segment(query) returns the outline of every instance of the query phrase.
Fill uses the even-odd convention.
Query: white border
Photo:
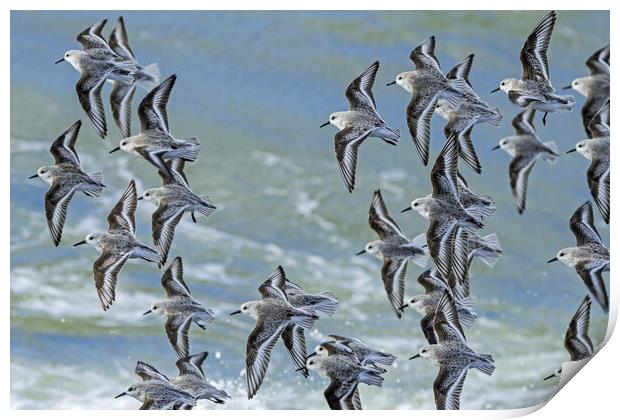
[[[207,414],[200,411],[159,413],[151,411],[149,418],[164,416],[171,418],[206,416],[215,416],[219,419],[241,419],[252,415],[252,420],[265,418],[290,420],[290,415],[300,419],[316,420],[316,416],[337,418],[377,418],[381,415],[390,415],[393,419],[430,418],[443,418],[450,417],[464,419],[501,418],[515,417],[531,413],[529,419],[561,418],[566,419],[589,417],[609,418],[612,413],[617,413],[619,366],[620,338],[611,335],[616,321],[619,301],[617,279],[611,279],[614,284],[610,287],[612,307],[606,345],[578,375],[578,379],[570,381],[541,411],[536,407],[519,410],[442,412],[432,411],[391,411],[387,413],[376,411],[334,413],[327,411],[258,411],[252,412],[233,410]],[[212,10],[281,10],[373,10],[424,10],[431,6],[443,6],[437,10],[480,10],[484,9],[507,10],[565,10],[570,9],[593,10],[610,10],[610,39],[618,39],[617,2],[595,0],[583,1],[542,1],[522,0],[518,2],[478,1],[459,2],[455,0],[445,0],[433,3],[387,0],[376,2],[365,0],[314,1],[300,0],[293,1],[271,0],[257,2],[230,0],[218,4],[184,0],[163,3],[143,0],[130,2],[115,0],[88,3],[75,0],[57,0],[53,2],[54,9],[79,9],[136,10],[156,9],[165,10],[199,10],[206,7]],[[4,311],[3,324],[2,369],[5,379],[2,383],[2,403],[9,417],[24,419],[61,416],[66,419],[82,419],[85,414],[80,412],[52,411],[10,411],[10,360],[9,356],[10,312],[10,224],[1,223],[0,230],[5,241],[1,258],[5,289],[0,296],[0,306]],[[2,125],[8,131],[10,126],[10,76],[9,72],[10,48],[10,9],[25,10],[49,9],[49,2],[26,0],[21,1],[5,0],[2,4],[2,49],[5,59],[1,71],[4,82],[2,86]],[[10,147],[9,143],[10,133],[5,131],[3,143],[5,153],[0,154],[3,181],[0,190],[5,203],[10,203]],[[615,206],[613,206],[610,240],[610,249],[614,247],[620,228],[616,228]],[[614,203],[620,180],[620,171],[612,171],[612,199]],[[101,410],[87,413],[90,418],[105,418],[110,414]],[[4,220],[10,220],[9,206],[5,205],[0,208]],[[612,145],[612,160],[617,161],[620,148]],[[145,416],[137,412],[118,412],[122,416]],[[616,99],[618,88],[612,82],[612,96]],[[612,80],[617,72],[617,67],[612,66]],[[620,122],[614,120],[613,124],[616,128]]]

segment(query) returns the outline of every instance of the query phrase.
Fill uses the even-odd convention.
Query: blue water
[[[485,101],[502,109],[505,117],[501,127],[477,126],[473,137],[483,168],[482,176],[463,169],[473,191],[494,197],[499,211],[483,233],[497,232],[506,253],[492,270],[476,261],[471,271],[472,291],[481,318],[466,333],[473,349],[495,355],[497,370],[491,378],[470,371],[462,395],[461,408],[518,408],[545,401],[554,390],[554,382],[541,380],[569,358],[562,345],[565,328],[587,290],[574,271],[560,264],[544,264],[559,249],[574,243],[567,221],[579,204],[589,198],[585,175],[588,163],[578,155],[563,155],[555,166],[538,162],[530,178],[527,212],[517,216],[508,181],[508,154],[490,151],[500,138],[513,134],[510,120],[518,111],[502,93],[488,94],[502,78],[520,76],[519,49],[542,12],[13,12],[11,18],[11,399],[12,408],[138,408],[138,401],[112,398],[138,379],[132,372],[138,359],[174,375],[176,358],[163,332],[163,320],[139,315],[163,295],[155,265],[129,263],[120,274],[115,305],[108,313],[101,312],[93,284],[91,266],[98,254],[92,249],[70,247],[90,232],[106,228],[105,217],[130,179],[136,178],[139,191],[159,185],[159,178],[147,162],[125,154],[106,154],[121,139],[108,110],[109,137],[100,141],[80,107],[73,89],[79,75],[67,64],[52,65],[68,49],[78,48],[74,35],[105,16],[110,19],[108,31],[121,13],[125,18],[132,47],[142,65],[157,61],[164,77],[173,73],[179,76],[168,107],[171,130],[178,137],[198,136],[203,146],[200,160],[186,169],[196,193],[209,193],[219,207],[214,216],[195,225],[187,219],[179,225],[169,258],[183,256],[187,281],[196,298],[215,310],[218,320],[206,331],[192,330],[191,351],[209,350],[206,375],[234,397],[222,408],[327,408],[322,393],[327,381],[313,374],[308,381],[295,374],[282,344],[277,344],[265,383],[254,400],[245,399],[244,343],[253,326],[253,320],[226,316],[241,303],[258,297],[257,286],[280,263],[292,280],[313,291],[332,290],[341,300],[335,318],[322,318],[307,340],[311,348],[329,333],[355,336],[400,357],[386,376],[383,390],[361,388],[364,406],[377,409],[433,408],[432,385],[437,369],[421,360],[407,361],[424,342],[417,314],[409,312],[399,321],[387,302],[380,277],[380,261],[353,255],[375,236],[366,223],[372,191],[380,187],[388,207],[405,232],[414,237],[428,226],[416,213],[398,214],[412,199],[430,192],[429,169],[422,166],[407,134],[396,148],[368,140],[360,150],[356,191],[349,195],[342,184],[333,151],[334,127],[318,129],[331,112],[347,109],[344,92],[349,82],[377,58],[381,63],[374,92],[381,115],[392,126],[407,133],[404,111],[410,95],[398,87],[384,87],[398,72],[410,70],[409,51],[429,35],[437,35],[437,56],[446,70],[473,51],[476,55],[470,81]],[[45,225],[43,198],[47,187],[39,180],[26,180],[38,167],[50,163],[49,143],[80,117],[84,122],[76,148],[87,171],[103,170],[108,187],[99,201],[76,195],[70,207],[61,247],[52,247]],[[584,59],[609,40],[609,12],[560,12],[549,52],[552,79],[558,88],[587,73]],[[536,121],[542,141],[555,140],[563,152],[585,136],[578,109],[571,114],[550,115],[546,127]],[[139,240],[149,241],[152,205],[140,201],[137,215]],[[592,306],[591,334],[596,344],[603,338],[608,319],[596,304]],[[432,126],[431,160],[443,146],[443,120],[435,115]],[[417,266],[409,265],[407,295],[419,294]],[[596,214],[597,227],[607,243],[609,230]],[[134,109],[144,93],[137,92]],[[578,108],[585,101],[576,94]]]

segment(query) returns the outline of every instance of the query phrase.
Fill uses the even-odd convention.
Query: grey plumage
[[[574,267],[578,274],[582,279],[589,291],[595,298],[606,313],[609,309],[609,300],[602,273],[610,270],[610,256],[609,251],[602,242],[594,223],[591,203],[588,201],[580,206],[571,217],[569,225],[576,239],[576,246],[560,250],[555,257],[547,262],[560,261],[570,267]]]
[[[98,172],[92,173],[86,173],[82,168],[75,146],[81,125],[81,121],[77,121],[56,139],[50,147],[50,152],[54,158],[54,165],[41,167],[31,178],[39,177],[51,186],[45,196],[45,213],[49,232],[54,245],[59,246],[69,204],[75,193],[79,191],[90,197],[99,197],[104,187],[102,174]]]
[[[160,314],[166,316],[165,330],[170,343],[179,357],[184,358],[189,355],[189,332],[192,322],[203,329],[215,319],[212,309],[207,309],[193,298],[190,291],[183,278],[183,265],[181,257],[176,257],[170,264],[162,276],[161,284],[166,292],[166,299],[154,303],[144,315],[151,313]]]
[[[390,128],[379,115],[372,90],[380,62],[376,61],[351,82],[345,93],[349,104],[349,110],[345,111],[332,113],[328,122],[324,123],[321,127],[332,124],[341,130],[335,134],[334,141],[336,156],[344,183],[349,192],[354,191],[356,172],[358,148],[367,138],[372,137],[380,138],[394,146],[400,137],[399,131]]]
[[[100,258],[96,260],[93,266],[95,285],[104,311],[109,309],[115,300],[116,296],[115,290],[117,281],[117,276],[128,259],[139,258],[149,262],[157,263],[159,259],[159,252],[137,240],[135,234],[136,230],[135,213],[137,205],[137,196],[135,182],[132,178],[120,199],[108,215],[108,231],[88,234],[84,240],[75,244],[74,246],[88,244],[96,248],[101,254]]]
[[[179,371],[178,376],[172,378],[171,383],[181,389],[189,393],[198,400],[202,399],[206,399],[218,404],[222,404],[231,397],[225,391],[219,389],[207,382],[202,366],[209,352],[202,352],[178,359],[176,365]]]

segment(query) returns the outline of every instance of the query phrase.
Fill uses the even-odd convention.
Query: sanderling
[[[361,402],[359,398],[358,387],[360,383],[381,387],[384,379],[377,370],[371,367],[366,367],[352,360],[348,357],[339,355],[325,356],[314,355],[316,356],[309,357],[306,363],[307,368],[316,371],[321,375],[329,378],[331,382],[325,390],[324,395],[331,410],[357,410],[362,409]]]
[[[413,50],[410,54],[410,58],[416,66],[415,70],[398,74],[395,80],[387,85],[397,84],[413,95],[406,111],[408,127],[417,151],[424,165],[428,165],[429,155],[430,133],[430,123],[439,98],[444,98],[456,109],[464,98],[462,92],[467,84],[463,79],[448,80],[441,71],[440,65],[435,55],[435,37],[431,36]]]
[[[523,71],[521,79],[508,78],[501,81],[499,87],[492,91],[495,92],[501,90],[507,93],[509,100],[514,104],[521,107],[535,109],[545,113],[543,119],[545,125],[547,113],[552,112],[572,111],[575,102],[573,96],[561,96],[556,94],[550,80],[547,52],[556,19],[556,13],[552,10],[543,18],[524,43],[520,55]]]
[[[426,237],[430,255],[443,278],[449,278],[453,275],[459,281],[464,278],[469,250],[467,244],[469,234],[475,234],[483,225],[481,221],[467,212],[459,201],[457,168],[458,160],[458,149],[456,136],[452,135],[446,142],[436,161],[431,173],[431,181],[433,188],[432,195],[413,200],[410,206],[402,211],[408,211],[413,209],[430,222]]]
[[[196,405],[196,399],[189,393],[177,387],[170,382],[168,378],[153,367],[143,362],[138,361],[136,366],[135,373],[143,379],[143,382],[134,384],[128,387],[127,390],[115,397],[130,396],[143,403],[139,410],[166,410],[186,408],[191,408]]]
[[[590,320],[591,304],[590,296],[586,296],[572,318],[570,323],[565,333],[564,346],[570,355],[572,361],[579,361],[594,356],[594,347],[588,333]],[[544,378],[546,380],[556,377],[560,377],[562,372],[561,367],[552,374]]]
[[[471,135],[474,125],[486,122],[498,127],[503,116],[499,108],[492,108],[480,99],[471,86],[469,79],[469,74],[474,56],[475,55],[471,54],[456,65],[445,75],[449,80],[458,79],[462,79],[466,81],[463,92],[466,99],[457,107],[452,106],[449,101],[440,98],[434,111],[449,121],[443,130],[447,139],[452,133],[456,133],[459,144],[459,154],[468,166],[477,173],[481,173],[481,166],[471,139]]]
[[[379,240],[373,241],[366,244],[364,249],[356,255],[368,253],[383,261],[383,266],[381,272],[383,282],[389,300],[396,313],[397,317],[401,318],[401,312],[399,308],[403,305],[403,301],[405,289],[405,280],[408,260],[423,268],[429,259],[425,250],[426,244],[426,238],[424,233],[417,236],[411,240],[404,235],[398,225],[389,214],[381,194],[380,190],[375,190],[368,214],[368,220],[370,227],[379,235]]]
[[[534,127],[533,122],[535,111],[534,109],[527,109],[516,115],[512,122],[512,124],[516,131],[517,135],[504,138],[499,141],[499,145],[494,147],[493,150],[501,149],[513,157],[509,165],[509,177],[513,196],[516,200],[517,210],[520,215],[525,211],[528,185],[528,180],[530,173],[539,157],[543,157],[547,162],[554,163],[559,156],[556,143],[552,141],[542,143]]]
[[[332,292],[324,291],[317,293],[309,293],[296,283],[292,282],[287,278],[283,269],[280,265],[276,270],[277,275],[284,279],[284,289],[290,304],[296,308],[312,307],[315,311],[324,313],[330,316],[334,315],[338,307],[339,301]],[[282,337],[284,344],[292,359],[297,369],[304,377],[308,376],[306,365],[307,354],[304,328],[298,325],[294,322],[290,322],[283,332]]]
[[[155,166],[169,177],[173,178],[165,161],[171,159],[178,158],[188,161],[196,161],[200,148],[200,143],[195,137],[180,139],[174,137],[170,134],[166,108],[170,94],[176,80],[176,75],[172,75],[148,93],[140,103],[138,111],[141,123],[141,132],[136,135],[122,139],[119,146],[111,150],[110,153],[120,150],[142,157]]]
[[[574,267],[577,272],[584,282],[590,293],[594,296],[605,312],[608,312],[609,306],[608,296],[602,274],[610,269],[610,256],[609,251],[603,244],[594,224],[592,207],[589,201],[579,207],[572,216],[570,220],[570,228],[576,238],[576,246],[560,250],[556,256],[547,262],[560,261],[570,267]]]
[[[475,368],[487,375],[491,376],[495,369],[493,357],[488,354],[479,354],[468,346],[459,319],[458,312],[450,293],[444,292],[437,306],[434,322],[434,328],[439,344],[432,344],[422,347],[418,354],[409,359],[420,357],[429,359],[439,364],[440,368],[438,375],[433,385],[436,409],[460,409],[460,396],[467,373],[470,368]]]
[[[283,270],[279,267],[258,289],[262,296],[261,300],[247,302],[241,305],[240,310],[234,311],[231,315],[243,313],[248,315],[256,320],[256,326],[247,339],[246,362],[246,375],[248,395],[248,399],[253,398],[258,391],[265,377],[268,368],[272,350],[277,340],[283,333],[287,326],[293,323],[305,329],[312,329],[316,318],[314,307],[310,306],[299,308],[292,306],[288,299],[285,289],[285,276]],[[301,346],[302,343],[297,340],[292,342]]]
[[[156,62],[146,66],[141,66],[137,61],[133,52],[129,45],[128,37],[123,17],[121,15],[109,37],[108,43],[111,49],[119,56],[134,63],[136,70],[134,77],[134,83],[129,83],[119,80],[112,80],[113,87],[110,97],[110,103],[113,116],[117,126],[124,137],[129,137],[131,132],[131,105],[135,91],[136,86],[140,86],[146,90],[149,91],[159,83],[160,72]]]
[[[419,275],[417,281],[425,290],[425,294],[414,296],[407,301],[401,308],[403,310],[409,306],[423,316],[420,322],[421,328],[429,344],[438,344],[433,327],[435,314],[438,303],[446,291],[453,296],[461,325],[467,328],[471,326],[477,317],[475,310],[475,304],[472,298],[468,296],[468,283],[464,289],[458,282],[453,288],[443,279],[440,276],[436,269],[428,269]]]
[[[143,315],[154,313],[166,316],[165,330],[169,340],[176,353],[182,358],[187,357],[189,353],[189,332],[192,321],[201,328],[206,330],[206,324],[212,323],[215,318],[213,311],[206,308],[192,297],[191,293],[183,278],[183,266],[181,257],[176,257],[171,263],[162,276],[161,284],[166,292],[166,299],[154,303]]]
[[[129,84],[133,83],[136,67],[134,62],[116,54],[101,35],[101,31],[108,20],[104,20],[81,32],[77,37],[77,41],[82,44],[83,50],[68,50],[56,64],[67,61],[82,75],[76,85],[76,90],[82,107],[91,121],[97,133],[101,138],[105,138],[107,134],[107,128],[103,103],[101,97],[101,90],[106,80],[119,80]]]
[[[494,216],[496,209],[496,205],[493,199],[489,196],[481,196],[475,193],[470,189],[468,184],[464,177],[457,171],[457,183],[459,200],[467,212],[475,217],[477,217],[482,221],[487,218]]]
[[[573,89],[587,98],[581,110],[583,125],[589,137],[592,137],[588,125],[591,119],[610,97],[610,67],[609,63],[610,57],[610,44],[598,50],[587,59],[586,65],[590,70],[591,74],[585,77],[574,79],[570,85],[563,88],[566,89]]]
[[[115,300],[115,289],[117,281],[117,276],[128,259],[140,258],[149,262],[158,263],[160,257],[157,251],[137,240],[135,234],[136,230],[135,213],[137,205],[137,196],[135,182],[132,178],[120,199],[108,215],[107,219],[109,227],[107,232],[89,233],[84,240],[74,244],[74,246],[89,244],[102,254],[93,265],[95,285],[104,311],[109,309]]]
[[[100,172],[88,173],[84,172],[81,166],[79,158],[75,149],[75,145],[81,125],[81,121],[77,121],[54,141],[49,149],[55,161],[55,165],[39,167],[36,174],[29,177],[30,179],[38,177],[51,186],[45,197],[45,210],[48,228],[54,245],[59,246],[69,204],[76,191],[81,191],[86,195],[92,197],[98,197],[104,188],[103,177]]]
[[[185,161],[179,158],[170,160],[166,164],[172,177],[167,176],[164,172],[158,171],[162,181],[162,187],[145,190],[139,200],[143,199],[157,203],[158,207],[152,216],[152,231],[153,241],[160,249],[161,260],[160,265],[165,264],[169,250],[171,246],[176,227],[186,212],[190,212],[194,222],[196,222],[194,212],[199,212],[208,218],[217,208],[211,201],[209,195],[198,196],[190,188],[184,173],[184,167]]]
[[[177,360],[176,365],[179,371],[179,375],[171,379],[171,383],[181,389],[189,393],[198,400],[202,399],[206,399],[219,404],[223,404],[230,396],[226,392],[215,387],[207,382],[202,366],[208,355],[207,351],[195,354]]]
[[[587,181],[592,196],[605,222],[609,225],[610,211],[610,146],[609,127],[603,122],[599,122],[606,118],[608,125],[609,113],[609,99],[598,113],[590,120],[590,125],[595,136],[589,139],[582,140],[577,143],[575,148],[568,151],[567,153],[578,152],[591,162],[587,172]],[[605,131],[594,127],[606,127]]]
[[[339,164],[343,180],[348,191],[353,192],[355,181],[358,147],[369,137],[381,138],[387,143],[395,145],[400,138],[400,132],[389,127],[378,114],[372,90],[380,63],[376,61],[351,82],[345,93],[349,103],[349,111],[333,112],[328,121],[320,126],[325,127],[331,123],[339,129],[334,138],[336,156]]]
[[[391,366],[397,357],[389,353],[380,351],[372,348],[367,345],[362,341],[360,339],[347,337],[338,335],[329,335],[336,343],[348,347],[356,356],[362,365],[370,365],[375,367],[379,364],[387,366]]]

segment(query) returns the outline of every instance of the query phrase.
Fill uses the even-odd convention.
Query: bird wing
[[[306,367],[306,360],[307,354],[305,336],[303,328],[291,323],[287,325],[287,326],[282,333],[284,344],[291,357],[296,368],[301,372],[304,377],[308,377],[308,371]]]
[[[336,156],[340,169],[343,180],[348,191],[352,192],[354,188],[355,184],[357,157],[358,149],[362,142],[368,138],[372,131],[367,129],[354,126],[349,126],[336,133],[334,139]]]
[[[75,149],[75,145],[81,125],[81,120],[78,120],[55,140],[50,147],[50,152],[54,158],[55,164],[66,163],[72,164],[79,169],[80,165],[80,161]]]
[[[466,342],[465,334],[464,334],[453,299],[448,291],[445,291],[437,305],[434,322],[434,328],[440,343],[449,340],[456,340]]]
[[[350,110],[365,109],[369,109],[376,113],[376,106],[374,97],[372,92],[372,88],[374,84],[377,72],[379,68],[379,62],[377,60],[365,70],[355,79],[351,83],[347,88],[346,93],[345,93],[350,105]]]
[[[433,189],[432,195],[436,198],[441,198],[447,201],[455,202],[459,202],[458,181],[457,177],[458,167],[458,154],[459,148],[457,142],[456,135],[452,134],[447,140],[439,155],[438,156],[431,172],[431,181]]]
[[[437,103],[439,95],[434,85],[424,85],[414,93],[406,111],[408,128],[413,141],[419,156],[425,166],[428,164],[430,139],[431,122]]]
[[[203,371],[202,366],[209,353],[205,351],[191,355],[178,359],[175,363],[179,371],[179,375],[196,375],[204,379],[205,375]]]
[[[263,298],[272,298],[287,302],[288,302],[288,298],[286,292],[286,275],[281,265],[276,268],[276,269],[261,285],[258,290]]]
[[[191,293],[183,278],[183,265],[181,257],[176,257],[170,264],[164,273],[161,280],[162,286],[166,292],[166,296],[170,298],[174,296],[180,296],[191,297]]]
[[[572,361],[580,360],[592,356],[594,352],[594,348],[588,333],[590,321],[591,303],[590,297],[586,296],[574,315],[567,329],[564,342],[565,347],[571,356]]]
[[[375,231],[381,240],[395,236],[399,236],[406,239],[398,225],[389,214],[380,190],[376,190],[374,193],[369,210],[369,214],[368,219],[370,227]]]
[[[107,127],[103,102],[101,96],[102,88],[108,75],[113,68],[111,66],[107,69],[103,69],[99,74],[92,74],[88,70],[84,70],[81,77],[76,84],[76,90],[81,106],[91,121],[97,133],[101,138],[105,138],[107,134]]]
[[[603,74],[610,74],[610,45],[608,44],[595,52],[588,58],[586,62],[586,66],[590,69],[592,75]]]
[[[152,232],[153,242],[160,248],[161,263],[163,264],[167,260],[167,256],[171,246],[176,228],[183,216],[187,207],[185,206],[176,206],[164,204],[162,203],[152,215]]]
[[[59,245],[61,239],[63,228],[65,223],[68,206],[80,184],[71,185],[66,183],[61,180],[56,180],[48,191],[45,196],[45,210],[48,228],[50,235],[55,246]]]
[[[248,390],[248,399],[255,396],[263,381],[267,371],[272,351],[276,342],[286,327],[287,322],[276,324],[272,322],[266,323],[259,319],[254,329],[248,338],[246,356],[246,374]]]
[[[121,230],[130,233],[134,235],[136,230],[135,213],[137,206],[137,195],[135,181],[132,179],[129,183],[124,193],[108,215],[107,219],[110,231],[115,230]]]
[[[596,266],[586,263],[578,263],[575,268],[579,276],[581,277],[589,291],[601,306],[606,313],[609,309],[609,300],[604,280],[602,276],[602,273],[605,268],[604,264]]]
[[[440,64],[435,54],[435,36],[431,36],[424,41],[410,53],[410,59],[415,65],[417,70],[424,69],[430,69],[441,72]]]
[[[189,331],[193,317],[182,314],[176,315],[168,315],[165,326],[165,330],[170,343],[180,358],[187,357],[189,353]]]
[[[536,155],[530,153],[519,155],[510,161],[509,168],[509,178],[513,196],[516,200],[518,213],[522,214],[526,206],[526,202],[529,176],[533,168],[536,161]]]
[[[594,224],[592,205],[588,200],[578,208],[571,217],[569,224],[572,231],[576,239],[577,246],[593,243],[596,244],[602,244],[602,241],[598,232]]]
[[[144,97],[139,106],[138,111],[141,124],[141,131],[153,129],[158,129],[164,132],[169,132],[169,127],[166,107],[168,102],[171,91],[175,83],[177,76],[173,74],[153,89]]]
[[[513,118],[512,123],[515,130],[518,135],[530,135],[536,138],[538,138],[533,122],[536,110],[528,108],[523,111],[519,113]]]
[[[118,274],[130,256],[131,252],[120,254],[109,252],[104,249],[102,255],[94,262],[93,267],[94,278],[96,289],[104,311],[108,309],[112,305],[115,300],[115,290]]]
[[[592,137],[610,137],[610,103],[608,98],[606,102],[594,115],[591,119],[588,124],[588,131]]]
[[[404,305],[405,281],[407,266],[407,258],[392,258],[384,257],[384,263],[381,272],[383,283],[389,300],[396,313],[397,317],[400,318],[402,314],[402,310],[400,308]]]
[[[439,277],[439,274],[436,269],[431,268],[427,270],[420,274],[417,278],[418,283],[425,289],[425,293],[428,294],[435,292],[442,292],[448,288],[446,283],[443,279]]]
[[[549,69],[547,53],[557,14],[553,11],[547,14],[539,23],[526,40],[521,50],[520,59],[522,64],[523,72],[522,79],[527,80],[535,80],[549,82]]]
[[[136,62],[135,56],[129,45],[128,35],[126,30],[124,20],[121,15],[118,20],[116,25],[110,34],[108,43],[110,47],[116,54],[125,59],[130,60]]]
[[[102,35],[101,32],[107,22],[107,19],[105,19],[79,33],[76,38],[77,40],[82,46],[84,50],[93,49],[103,49],[107,50],[112,51]]]
[[[460,366],[456,365],[453,366],[441,365],[438,375],[433,384],[433,388],[437,410],[456,410],[460,409],[460,396],[469,367],[469,365]]]
[[[593,198],[606,224],[609,224],[610,218],[610,170],[609,165],[597,162],[593,162],[590,166],[587,172],[587,178],[590,191]]]
[[[130,84],[119,81],[113,81],[113,88],[110,94],[109,100],[114,120],[121,133],[124,137],[129,137],[131,134],[131,110],[133,97],[136,89],[136,84]]]
[[[150,365],[139,360],[136,365],[135,372],[137,375],[141,377],[143,381],[156,380],[164,381],[165,382],[169,382],[169,378],[165,375],[159,372],[157,369]]]

